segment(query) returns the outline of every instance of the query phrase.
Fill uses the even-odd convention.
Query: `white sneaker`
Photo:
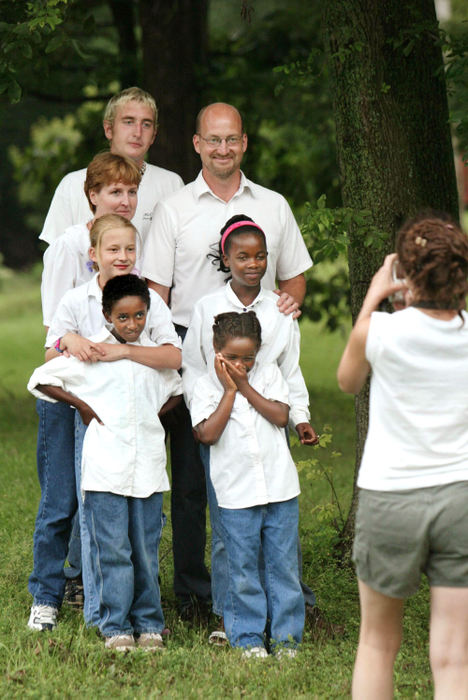
[[[264,647],[253,647],[251,648],[245,648],[242,655],[246,658],[268,658],[268,653]]]
[[[163,642],[162,637],[159,633],[142,633],[137,637],[136,642],[137,646],[142,649],[146,651],[157,651],[165,649]]]
[[[39,604],[41,605],[32,605],[29,620],[27,624],[28,628],[38,631],[54,630],[57,625],[57,621],[58,609],[52,606]]]

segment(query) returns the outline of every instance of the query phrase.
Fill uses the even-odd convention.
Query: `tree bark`
[[[363,243],[364,231],[349,230],[349,267],[352,315],[355,320],[372,276],[383,260],[384,255],[394,249],[395,232],[406,218],[427,207],[449,212],[458,219],[458,203],[442,54],[438,39],[438,28],[433,0],[380,0],[329,0],[325,9],[325,39],[334,86],[334,109],[338,160],[341,174],[344,206],[371,212],[374,224],[387,234],[383,247],[365,247]],[[368,386],[357,397],[355,405],[357,436],[355,480],[361,458],[368,422]],[[354,487],[353,501],[343,535],[345,546],[351,541],[356,503],[356,487]]]
[[[199,159],[193,151],[192,140],[196,115],[201,107],[198,77],[199,71],[206,61],[208,0],[139,0],[140,21],[142,33],[143,65],[143,87],[155,97],[160,114],[159,118],[160,128],[155,142],[150,151],[151,162],[178,172],[186,182],[192,180],[200,167]]]

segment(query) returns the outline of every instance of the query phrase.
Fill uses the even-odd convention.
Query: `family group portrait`
[[[327,0],[319,4],[295,0],[0,0],[0,602],[0,692],[4,698],[315,698],[468,700],[468,7],[465,0]]]

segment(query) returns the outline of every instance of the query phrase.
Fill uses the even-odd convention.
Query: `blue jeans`
[[[87,427],[83,422],[78,411],[76,411],[75,422],[75,462],[74,466],[76,479],[76,491],[78,504],[79,520],[79,530],[81,542],[81,566],[84,595],[84,608],[83,613],[85,622],[89,626],[99,626],[99,600],[97,588],[97,583],[94,577],[91,565],[90,540],[90,535],[83,508],[83,500],[81,492],[81,466],[83,443]]]
[[[74,469],[73,449],[74,435],[74,409],[63,403],[53,403],[39,399],[37,403],[39,422],[37,445],[37,469],[41,492],[41,497],[35,525],[33,544],[34,568],[29,580],[29,590],[36,604],[44,604],[59,608],[63,599],[65,580],[63,568],[67,553],[73,517],[77,508]]]
[[[224,601],[228,585],[227,558],[223,540],[223,532],[219,514],[219,510],[215,491],[210,476],[210,448],[200,443],[200,456],[205,472],[205,476],[211,528],[211,589],[213,614],[223,617]],[[302,581],[302,557],[299,537],[297,541],[299,574],[305,604],[312,606],[316,605],[315,593]],[[260,552],[260,562],[262,577],[263,579],[262,555]]]
[[[294,498],[286,501],[240,509],[219,508],[219,513],[228,562],[229,585],[224,607],[224,624],[231,646],[238,647],[263,647],[265,643],[264,632],[269,619],[269,633],[272,651],[279,644],[294,648],[301,642],[304,624],[305,608],[298,572],[297,534],[298,524],[298,499]],[[265,569],[263,586],[260,573],[259,560],[262,549]]]
[[[122,634],[161,633],[164,624],[158,580],[158,552],[163,522],[162,507],[162,493],[155,493],[147,498],[132,498],[105,492],[86,491],[84,501],[84,510],[90,533],[91,562],[93,574],[98,584],[100,631],[106,637]]]

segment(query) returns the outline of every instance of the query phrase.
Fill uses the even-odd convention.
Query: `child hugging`
[[[81,490],[83,494],[85,520],[89,531],[92,573],[99,592],[99,628],[105,639],[106,648],[123,651],[137,646],[145,650],[163,649],[161,633],[164,624],[158,580],[158,551],[163,521],[161,493],[169,489],[163,428],[158,417],[162,408],[175,400],[170,398],[181,394],[181,381],[177,372],[169,369],[157,371],[149,366],[126,359],[110,362],[83,362],[76,358],[60,356],[35,370],[27,388],[38,397],[63,402],[75,407],[88,427],[83,444]],[[102,309],[111,331],[104,327],[90,342],[151,348],[155,346],[144,330],[151,299],[146,283],[133,274],[109,278],[102,292]]]
[[[261,344],[261,327],[255,312],[244,313],[228,312],[215,316],[213,329],[214,364],[195,383],[191,405],[192,422],[202,443],[210,445],[210,475],[216,494],[227,554],[229,582],[224,607],[224,624],[231,646],[243,648],[245,656],[266,657],[268,649],[277,655],[293,656],[302,637],[304,622],[304,601],[298,573],[298,495],[300,491],[297,472],[287,444],[284,429],[289,420],[288,388],[277,365],[272,363],[259,364],[256,360]],[[265,579],[262,585],[259,564],[261,550],[265,564]]]

